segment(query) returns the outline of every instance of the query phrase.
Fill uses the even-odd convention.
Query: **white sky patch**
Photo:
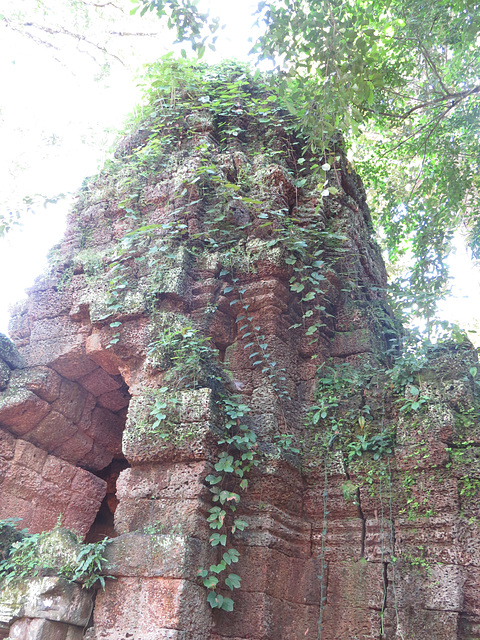
[[[1,279],[0,286],[2,298],[0,306],[0,331],[6,333],[10,314],[7,305],[3,302],[8,301],[10,305],[25,297],[24,290],[32,285],[35,278],[45,270],[47,264],[46,255],[49,248],[60,241],[65,231],[65,219],[69,204],[65,202],[54,206],[50,205],[42,211],[26,216],[23,227],[12,230],[0,244],[0,269]]]
[[[465,240],[459,231],[454,238],[454,250],[449,258],[449,263],[453,277],[452,288],[452,295],[445,300],[440,302],[438,311],[441,318],[458,324],[467,331],[470,339],[476,346],[480,348],[480,268],[473,264],[469,251],[465,248]]]
[[[0,76],[2,80],[2,92],[0,96],[0,134],[2,138],[2,150],[0,154],[0,201],[20,202],[25,194],[41,194],[49,197],[78,190],[84,178],[97,172],[107,157],[117,131],[141,99],[135,80],[135,67],[155,59],[173,49],[180,53],[181,45],[172,46],[174,34],[165,30],[165,37],[142,40],[142,46],[131,52],[137,59],[128,69],[112,63],[110,75],[96,80],[101,70],[87,55],[78,55],[67,38],[64,50],[57,53],[63,65],[54,60],[49,49],[37,45],[14,31],[0,28]],[[61,202],[23,217],[23,226],[9,233],[5,239],[0,239],[0,332],[8,333],[9,306],[25,297],[24,291],[46,267],[46,253],[63,236],[67,203]],[[219,15],[226,28],[219,33],[216,52],[207,50],[205,61],[216,62],[226,58],[246,59],[253,45],[247,38],[257,39],[259,31],[252,29],[256,1],[236,3],[219,0],[203,0],[202,5],[213,15]],[[115,29],[152,31],[152,22],[127,17],[123,25]]]

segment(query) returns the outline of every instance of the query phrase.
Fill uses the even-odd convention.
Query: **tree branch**
[[[150,32],[152,33],[144,32],[124,32],[112,31],[108,31],[108,34],[113,36],[138,37],[157,37],[162,34],[159,33],[161,32]]]
[[[420,42],[420,48],[424,55],[425,59],[439,82],[442,89],[445,95],[450,95],[450,92],[445,85],[440,75],[436,66],[431,59],[429,54],[425,46]]]
[[[60,26],[52,27],[31,22],[25,22],[18,25],[11,24],[11,22],[4,17],[4,23],[11,28],[36,40],[38,44],[42,44],[57,49],[59,48],[45,40],[38,40],[38,37],[28,33],[27,28],[33,28],[52,36],[65,35],[75,40],[79,43],[83,43],[92,47],[102,52],[105,56],[109,56],[117,60],[120,64],[125,65],[119,57],[114,54],[109,52],[106,48],[89,39],[85,36],[71,31]]]
[[[391,118],[405,120],[417,111],[429,108],[430,107],[440,107],[444,103],[448,101],[455,102],[452,106],[456,106],[465,99],[473,95],[480,94],[480,85],[464,91],[446,94],[433,100],[416,105],[404,113],[397,113],[385,111],[383,112],[379,112],[367,107],[361,107],[364,111],[378,115],[385,116]]]

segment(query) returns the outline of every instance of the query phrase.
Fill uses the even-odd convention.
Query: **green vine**
[[[231,611],[234,605],[233,600],[218,593],[220,575],[227,571],[232,564],[238,562],[239,552],[234,548],[228,548],[230,538],[237,531],[243,531],[247,526],[247,522],[234,516],[240,501],[240,494],[235,491],[237,483],[240,491],[248,488],[247,474],[254,467],[259,465],[256,434],[244,421],[250,410],[248,406],[237,402],[230,398],[225,397],[217,402],[225,415],[224,435],[217,443],[224,447],[214,467],[216,473],[208,475],[205,480],[209,484],[214,506],[209,509],[208,524],[213,532],[209,539],[211,546],[225,548],[219,563],[210,566],[208,570],[201,567],[197,573],[203,580],[203,585],[209,589],[207,600],[211,607]],[[239,587],[241,583],[240,576],[230,572],[224,579],[224,585],[232,590]]]
[[[112,577],[105,575],[105,563],[104,552],[111,539],[107,538],[94,543],[82,543],[75,533],[61,528],[59,524],[51,531],[32,534],[25,530],[17,530],[18,520],[12,518],[0,521],[0,583],[7,585],[29,578],[47,575],[59,575],[70,581],[79,583],[84,588],[89,589],[99,584],[104,590],[106,578]]]

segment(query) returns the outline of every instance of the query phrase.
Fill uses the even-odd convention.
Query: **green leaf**
[[[210,537],[209,541],[212,547],[213,546],[219,546],[217,545],[225,546],[226,544],[226,536],[225,534],[221,534],[215,533]]]
[[[210,604],[211,608],[222,608],[223,603],[224,599],[220,594],[218,594],[214,591],[210,591],[208,595],[207,596],[207,602]]]
[[[234,607],[234,603],[232,599],[227,597],[225,597],[222,602],[221,605],[221,609],[229,612],[233,611]]]
[[[232,534],[233,532],[234,534],[237,529],[241,531],[243,531],[248,525],[248,523],[244,521],[239,519],[235,519],[232,528]]]
[[[237,563],[239,558],[239,552],[235,549],[230,549],[223,554],[223,559],[225,563],[229,565],[232,563]]]
[[[304,290],[305,286],[303,283],[300,283],[296,282],[291,285],[291,290],[298,293]]]
[[[232,590],[235,588],[239,588],[241,585],[241,579],[238,575],[234,574],[229,574],[228,578],[225,579],[225,584]]]
[[[226,564],[228,564],[224,561],[223,561],[216,565],[211,565],[209,570],[214,573],[218,573],[217,574],[221,572],[226,568]]]
[[[204,586],[210,589],[214,589],[218,583],[218,578],[215,576],[210,575],[206,578],[204,578],[203,582]]]

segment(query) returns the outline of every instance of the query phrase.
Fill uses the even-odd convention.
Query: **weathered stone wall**
[[[60,514],[65,526],[87,534],[100,508],[114,518],[115,538],[107,548],[106,589],[97,593],[92,625],[84,635],[91,640],[355,640],[480,639],[477,450],[479,443],[478,392],[469,370],[476,366],[476,354],[466,345],[437,350],[416,383],[428,401],[418,411],[400,410],[387,375],[398,330],[385,301],[386,274],[372,231],[365,193],[339,147],[331,152],[334,190],[322,198],[314,172],[298,173],[301,147],[282,119],[273,126],[247,114],[245,93],[221,119],[197,108],[170,124],[174,141],[159,151],[155,169],[145,177],[137,155],[160,136],[151,121],[120,145],[118,168],[109,169],[81,192],[64,240],[52,255],[50,273],[37,281],[26,302],[14,312],[11,334],[19,353],[3,338],[0,365],[0,426],[2,430],[0,517],[20,517],[34,531],[53,527]],[[252,471],[236,512],[248,526],[228,538],[241,555],[235,570],[242,580],[233,612],[210,609],[197,568],[220,562],[218,547],[211,547],[207,518],[212,496],[205,479],[217,463],[225,420],[221,397],[236,392],[249,407],[248,425],[257,436],[260,465]],[[175,352],[159,339],[190,327],[207,338],[211,355],[194,369],[175,367]],[[29,608],[12,616],[11,638],[78,638],[57,625],[71,622],[30,613]],[[367,431],[369,436],[390,434],[395,450],[376,459],[370,450],[348,460],[348,447]],[[328,396],[322,378],[326,371],[345,371],[359,382]],[[153,416],[159,397],[166,397],[165,417],[156,423]],[[300,454],[278,444],[289,435]],[[225,135],[225,119],[243,132]],[[326,161],[307,154],[308,164]],[[134,185],[136,196],[124,204]],[[259,101],[254,85],[247,90]],[[313,421],[315,411],[326,414]]]

